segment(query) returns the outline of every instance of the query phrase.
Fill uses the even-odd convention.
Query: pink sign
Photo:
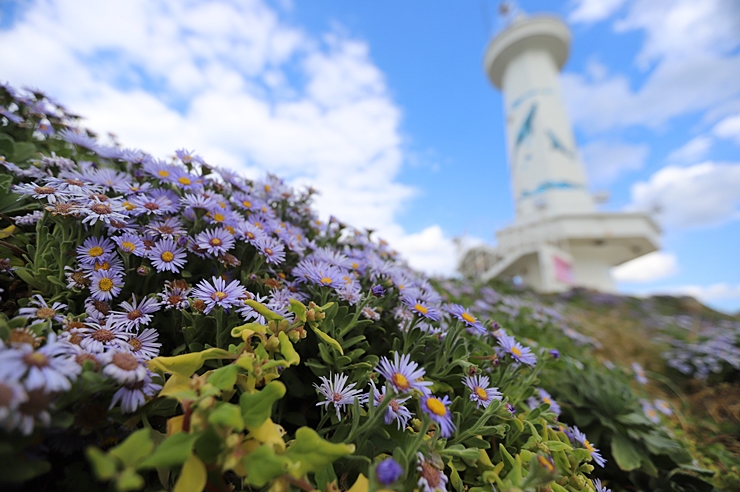
[[[574,280],[572,269],[572,265],[565,260],[557,256],[553,255],[553,260],[555,272],[555,278],[559,281],[569,284],[573,284]]]

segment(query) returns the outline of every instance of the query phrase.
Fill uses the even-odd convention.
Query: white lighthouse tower
[[[614,290],[610,268],[658,249],[660,236],[659,228],[648,216],[638,213],[604,213],[596,210],[594,197],[589,192],[586,173],[578,154],[571,126],[562,100],[558,74],[567,59],[571,33],[564,23],[555,17],[545,16],[526,17],[520,16],[490,42],[485,53],[484,68],[491,82],[503,93],[509,163],[516,217],[512,225],[497,232],[498,246],[494,248],[479,247],[468,251],[461,261],[460,270],[464,275],[481,277],[485,280],[495,277],[519,277],[526,284],[542,292],[559,292],[579,285],[607,292]]]

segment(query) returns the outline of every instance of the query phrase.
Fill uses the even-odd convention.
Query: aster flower
[[[93,321],[99,322],[107,317],[110,313],[110,305],[105,301],[101,301],[91,297],[86,299],[84,304],[86,313]]]
[[[200,189],[202,186],[202,179],[196,176],[189,174],[186,170],[177,168],[169,178],[171,182],[175,184],[179,188],[189,191],[194,191]]]
[[[462,306],[457,304],[453,304],[447,307],[448,312],[454,316],[457,319],[463,322],[468,329],[469,332],[481,335],[486,333],[486,329],[478,319]]]
[[[420,477],[416,485],[420,488],[420,492],[446,492],[448,479],[441,469],[436,466],[425,459],[422,453],[417,453],[417,469],[420,473]]]
[[[389,457],[377,464],[375,470],[376,476],[379,483],[387,486],[392,484],[398,480],[404,473],[403,468],[394,459]]]
[[[161,196],[157,197],[153,197],[149,194],[142,194],[134,197],[129,201],[134,207],[129,211],[133,215],[160,215],[172,213],[170,201],[165,197]]]
[[[503,395],[498,390],[498,388],[489,388],[489,380],[488,376],[477,375],[473,376],[464,377],[463,382],[471,391],[470,400],[476,402],[477,407],[482,407],[487,408],[492,400],[501,400]]]
[[[95,198],[79,210],[86,215],[86,216],[81,223],[93,225],[99,220],[108,224],[113,220],[123,220],[126,218],[125,209],[122,204],[122,202],[109,200],[110,201],[102,202],[96,198]]]
[[[195,243],[200,249],[205,251],[209,254],[216,256],[225,253],[233,247],[235,243],[234,237],[226,230],[222,228],[217,228],[215,229],[207,230],[200,233],[195,237]]]
[[[394,420],[396,421],[398,430],[404,429],[413,415],[403,404],[412,397],[408,396],[401,398],[394,398],[387,395],[386,387],[384,385],[379,391],[378,389],[373,381],[371,380],[371,384],[373,389],[374,399],[374,406],[380,405],[386,398],[390,398],[384,417],[384,423],[387,425],[391,424]]]
[[[667,416],[670,416],[674,413],[668,403],[661,399],[655,399],[653,403],[654,403],[655,408],[660,412]]]
[[[152,328],[148,328],[136,335],[130,335],[125,343],[118,341],[117,343],[122,349],[130,351],[137,359],[144,360],[149,360],[158,356],[162,344],[157,342],[158,336],[158,331]]]
[[[648,401],[644,400],[640,400],[641,406],[645,415],[649,420],[655,424],[659,424],[661,421],[660,416],[658,412],[654,406]]]
[[[601,456],[600,451],[591,444],[588,440],[585,434],[579,430],[577,426],[573,426],[572,431],[573,431],[574,439],[583,445],[584,448],[588,450],[591,456],[597,464],[603,468],[605,466],[606,460]]]
[[[55,301],[50,307],[41,295],[36,294],[31,299],[29,303],[29,307],[21,308],[19,311],[19,316],[29,317],[33,321],[30,326],[50,320],[61,323],[64,319],[60,311],[68,308],[67,305]]]
[[[138,303],[134,294],[132,303],[123,302],[119,305],[125,311],[112,311],[109,318],[109,322],[112,326],[119,327],[127,331],[132,331],[150,323],[152,319],[151,315],[160,310],[160,304],[155,298],[146,298],[140,303]]]
[[[205,314],[208,314],[216,306],[220,306],[226,309],[236,305],[241,304],[241,298],[246,297],[246,291],[239,281],[235,280],[227,285],[224,278],[213,276],[210,284],[207,280],[202,280],[193,290],[192,295],[196,298],[202,300],[206,305]]]
[[[427,381],[422,381],[425,374],[424,368],[420,368],[417,363],[410,360],[410,355],[408,354],[401,356],[396,352],[392,363],[387,357],[381,357],[376,371],[388,381],[396,392],[400,394],[410,392],[416,390],[423,394],[430,393],[429,387],[434,383]]]
[[[162,181],[167,182],[170,178],[177,170],[177,166],[176,166],[157,160],[152,159],[143,163],[143,168],[144,172]]]
[[[188,297],[191,289],[188,283],[183,280],[178,280],[174,281],[166,281],[165,284],[164,290],[158,294],[158,296],[166,310],[173,308],[180,309],[185,309],[189,306]]]
[[[525,347],[518,342],[513,337],[503,334],[498,339],[499,344],[510,354],[515,361],[521,363],[532,366],[536,365],[536,356],[531,351],[530,347]]]
[[[422,398],[420,404],[423,411],[435,422],[439,425],[441,432],[441,436],[447,438],[452,435],[456,428],[452,420],[452,415],[447,407],[451,404],[450,398],[446,395],[441,399],[430,394],[425,394]]]
[[[179,149],[175,151],[175,156],[185,164],[197,163],[201,165],[205,165],[205,161],[199,156],[194,154],[194,151],[189,151],[185,149]]]
[[[186,229],[182,226],[182,222],[178,218],[172,217],[166,217],[162,219],[153,221],[146,226],[146,230],[156,236],[163,238],[173,239],[178,236],[182,236],[187,233]]]
[[[21,226],[30,226],[35,224],[43,218],[44,212],[39,210],[30,213],[22,216],[17,216],[13,218],[16,225]]]
[[[50,342],[35,351],[31,345],[23,344],[16,347],[0,351],[0,381],[17,381],[21,378],[26,390],[42,390],[47,392],[66,391],[71,390],[71,381],[75,380],[80,371],[80,367],[63,351],[63,345],[67,342],[58,342],[55,337],[50,337]]]
[[[202,193],[194,194],[187,193],[181,200],[181,203],[189,207],[196,209],[202,209],[209,210],[215,208],[217,205],[216,201],[210,196],[206,195]]]
[[[331,373],[329,378],[321,377],[322,385],[313,384],[326,401],[318,402],[316,406],[324,406],[326,411],[329,405],[333,404],[336,411],[337,419],[341,419],[340,410],[343,406],[353,404],[355,398],[362,400],[362,391],[358,389],[354,389],[357,383],[346,384],[348,379],[348,375],[335,374],[332,380]]]
[[[112,256],[106,260],[97,262],[91,265],[81,265],[81,268],[88,277],[94,272],[101,271],[101,270],[110,272],[113,275],[124,275],[124,266],[122,260],[116,256]]]
[[[186,257],[187,255],[184,248],[180,247],[171,239],[163,239],[156,242],[154,246],[147,252],[147,257],[151,260],[153,265],[158,272],[167,271],[178,273],[187,262]]]
[[[20,195],[29,195],[37,199],[45,199],[49,203],[53,204],[59,201],[65,201],[70,198],[69,194],[49,184],[39,185],[34,182],[31,183],[21,184],[13,186],[12,192]]]
[[[600,479],[594,479],[592,482],[594,486],[596,492],[611,492],[611,489],[610,489],[603,485]]]
[[[120,403],[121,413],[132,413],[145,404],[147,397],[152,397],[158,394],[162,387],[162,385],[153,382],[152,376],[154,375],[151,371],[147,370],[143,380],[123,385],[112,397],[109,409],[113,408],[116,404]]]
[[[635,375],[635,379],[641,384],[644,385],[648,383],[648,380],[645,374],[643,367],[637,362],[633,362],[631,365]]]
[[[102,301],[109,301],[119,294],[124,284],[122,276],[117,272],[102,269],[91,273],[91,285],[90,287],[91,295],[94,299]]]
[[[147,368],[131,353],[112,350],[105,353],[101,356],[101,360],[105,365],[102,370],[103,374],[115,380],[120,384],[130,384],[143,381],[147,374]]]
[[[432,321],[436,321],[440,319],[441,315],[440,311],[437,308],[430,305],[425,301],[420,299],[416,299],[415,296],[404,295],[402,298],[402,302],[409,307],[412,312]]]
[[[243,239],[248,243],[254,245],[262,238],[266,236],[265,232],[263,230],[251,223],[246,221],[243,221],[237,226],[236,231],[239,237]]]
[[[547,391],[542,388],[538,388],[538,392],[539,398],[542,402],[550,405],[550,410],[556,414],[561,414],[561,408],[558,404]]]
[[[267,263],[272,265],[279,264],[285,261],[284,247],[282,243],[268,236],[263,236],[255,241],[254,245],[262,256],[264,256]]]
[[[128,336],[121,328],[112,325],[108,323],[104,325],[90,322],[91,323],[85,323],[86,327],[79,330],[81,337],[79,344],[81,348],[93,353],[102,353],[117,345],[121,342],[126,340]]]
[[[27,401],[28,397],[25,390],[22,385],[15,381],[7,380],[0,381],[0,395],[3,395],[0,399],[0,426],[4,426],[8,429],[11,417],[15,415],[19,405]]]
[[[143,256],[145,252],[144,244],[140,236],[137,234],[126,232],[121,236],[112,238],[115,242],[124,253],[128,253],[137,256]]]
[[[81,264],[92,265],[99,261],[104,261],[110,257],[114,250],[115,246],[108,238],[101,238],[93,236],[86,239],[81,246],[77,246],[77,259]]]

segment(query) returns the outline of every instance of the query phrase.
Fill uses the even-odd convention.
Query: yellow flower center
[[[410,384],[407,378],[402,374],[398,373],[394,373],[391,379],[393,384],[398,388],[402,390],[406,390],[410,388]]]
[[[164,178],[169,176],[171,174],[167,171],[165,170],[161,170],[157,173],[159,176]]]
[[[126,201],[123,203],[123,207],[128,210],[130,211],[136,208],[136,205],[128,201]]]
[[[359,268],[359,264],[357,262],[353,262],[351,266],[352,266],[353,269],[357,269]]]
[[[591,453],[595,452],[595,449],[593,445],[586,439],[585,438],[583,443],[585,448]]]
[[[512,347],[511,348],[511,352],[518,357],[520,357],[523,355],[521,350],[518,347],[514,346]]]
[[[185,177],[180,177],[179,179],[178,177],[178,182],[182,184],[183,185],[187,186],[191,184],[191,180],[189,178]]]
[[[331,279],[333,278],[326,277],[322,277],[321,279],[321,283],[325,285],[331,284],[333,280]]]
[[[227,297],[227,295],[226,293],[221,291],[218,291],[211,294],[211,296],[212,300],[217,301],[223,300],[223,299]]]
[[[438,416],[444,416],[447,414],[447,410],[444,404],[438,399],[434,397],[427,398],[426,404],[428,409],[434,414]]]
[[[264,190],[269,193],[271,190],[271,186],[269,185],[264,185]]]
[[[174,255],[172,252],[166,251],[161,254],[161,260],[166,262],[170,262],[174,259]]]
[[[271,256],[274,254],[273,250],[270,248],[265,248],[264,250],[266,255]]]
[[[217,222],[221,222],[225,220],[225,216],[223,214],[219,213],[215,213],[213,216],[213,219]]]
[[[474,391],[476,395],[479,399],[484,401],[488,401],[489,398],[487,392],[481,387],[475,386]]]
[[[250,201],[246,200],[245,200],[241,203],[247,208],[251,208],[252,204]]]
[[[473,316],[470,314],[466,312],[463,312],[461,316],[463,319],[469,323],[473,324],[477,323],[477,319]]]
[[[89,256],[93,257],[97,257],[101,256],[104,252],[102,248],[98,246],[95,246],[88,251]]]
[[[110,269],[110,263],[106,262],[102,262],[104,263],[98,263],[94,266],[94,270],[97,271],[102,270],[106,271]]]
[[[537,455],[537,459],[540,465],[544,467],[549,473],[555,473],[555,468],[553,464],[545,457],[541,455]]]
[[[414,307],[415,310],[425,315],[428,313],[428,308],[427,308],[419,303],[416,303]]]
[[[222,245],[222,241],[218,238],[212,238],[209,242],[210,245],[213,246],[218,246]]]
[[[104,278],[99,281],[99,288],[101,291],[108,292],[113,288],[114,284],[112,280],[108,278]]]
[[[134,243],[126,241],[123,241],[121,245],[122,249],[127,252],[132,252],[135,250],[135,246]]]
[[[42,307],[37,310],[36,315],[39,319],[50,319],[56,316],[56,312],[57,311],[52,308],[46,307]]]

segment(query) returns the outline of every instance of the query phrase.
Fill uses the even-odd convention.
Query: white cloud
[[[680,286],[667,289],[667,293],[687,295],[698,299],[705,302],[710,301],[725,300],[740,299],[740,284],[732,284],[721,282],[705,286],[695,285]]]
[[[707,136],[697,136],[679,148],[673,151],[666,157],[669,162],[680,162],[678,163],[694,162],[705,157],[712,145],[713,141],[711,137]]]
[[[615,280],[621,282],[629,282],[642,283],[649,282],[668,277],[678,272],[677,258],[674,254],[661,251],[656,251],[648,254],[625,263],[612,269],[612,275]]]
[[[587,23],[591,23],[600,21],[612,15],[622,7],[626,0],[578,0],[573,10],[569,15],[569,20],[576,23],[580,22]]]
[[[723,138],[730,138],[740,143],[740,113],[727,117],[715,125],[712,132],[717,136]]]
[[[642,169],[650,149],[645,144],[635,145],[614,141],[602,140],[596,140],[581,146],[580,152],[591,181],[595,184],[608,184],[625,172]]]
[[[591,133],[637,125],[657,127],[678,116],[690,113],[712,110],[737,98],[740,93],[740,56],[735,49],[740,43],[740,3],[717,0],[696,1],[690,0],[636,0],[630,3],[626,16],[614,24],[616,31],[642,30],[645,34],[645,41],[636,61],[641,68],[650,70],[644,83],[636,89],[626,75],[616,74],[601,78],[569,73],[563,75],[563,87],[573,121],[584,131]]]
[[[656,217],[664,226],[675,227],[693,227],[714,225],[730,220],[740,218],[740,163],[723,163],[705,162],[687,167],[667,166],[652,175],[648,181],[635,183],[631,189],[632,202],[628,208],[654,213]]]
[[[170,156],[178,147],[193,149],[213,164],[225,166],[255,177],[269,171],[284,177],[294,185],[312,185],[321,192],[315,204],[322,215],[332,214],[356,227],[371,227],[400,241],[398,248],[408,254],[412,264],[452,272],[448,265],[452,244],[437,225],[408,237],[396,222],[396,214],[416,190],[396,180],[405,160],[400,129],[401,110],[391,97],[383,74],[371,60],[368,44],[338,31],[315,37],[281,19],[280,13],[259,0],[233,1],[126,0],[122,1],[39,0],[24,11],[15,24],[0,33],[0,63],[5,78],[13,85],[34,85],[53,95],[74,111],[86,117],[85,125],[101,133],[114,132],[124,146],[138,147],[160,157]]]

